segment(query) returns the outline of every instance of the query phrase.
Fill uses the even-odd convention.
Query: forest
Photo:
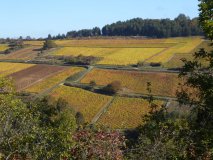
[[[105,25],[102,29],[96,27],[92,29],[85,29],[77,31],[73,31],[67,32],[66,36],[63,36],[59,35],[53,38],[57,39],[61,37],[62,39],[66,37],[68,38],[81,37],[105,36],[140,36],[156,38],[180,37],[194,36],[198,36],[203,34],[203,33],[198,23],[198,18],[195,18],[191,19],[185,15],[181,14],[173,20],[169,19],[148,19],[136,18],[122,22],[120,21],[113,23],[109,25]]]

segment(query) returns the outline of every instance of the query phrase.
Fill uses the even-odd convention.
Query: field
[[[148,95],[147,82],[151,82],[151,94],[164,99],[172,98],[176,97],[176,93],[180,80],[177,73],[167,72],[158,67],[156,72],[154,66],[152,71],[147,71],[150,69],[147,65],[152,62],[160,62],[164,68],[173,68],[182,67],[183,63],[179,60],[182,58],[192,59],[192,53],[204,47],[208,50],[211,47],[208,47],[209,42],[203,41],[201,37],[191,37],[187,38],[150,39],[137,39],[129,38],[123,39],[119,38],[66,40],[56,40],[58,47],[39,54],[39,50],[43,44],[43,41],[25,41],[24,43],[28,45],[27,47],[9,54],[0,56],[1,61],[8,60],[28,60],[35,59],[42,60],[42,58],[54,55],[59,56],[76,56],[80,55],[87,56],[93,56],[102,58],[97,63],[98,66],[89,67],[88,71],[82,67],[73,66],[71,67],[47,65],[43,64],[39,65],[16,63],[6,63],[0,62],[0,75],[13,78],[17,91],[25,91],[37,94],[46,93],[56,98],[61,97],[66,100],[75,111],[80,112],[84,115],[85,121],[89,123],[94,121],[97,125],[103,125],[115,129],[119,129],[134,128],[143,123],[142,117],[150,111],[149,103],[145,99],[139,98],[132,98],[136,95]],[[61,85],[67,78],[85,70],[77,76],[76,86],[83,86],[82,84],[88,84],[92,81],[96,82],[98,88],[106,85],[114,81],[120,81],[122,87],[118,95],[114,97],[102,94],[92,92],[78,88]],[[130,66],[128,71],[121,68],[123,66],[135,65],[140,61],[146,64],[142,71],[138,70],[131,70]],[[119,67],[115,69],[100,69],[104,65],[116,67],[117,64]],[[165,101],[156,101],[161,106]],[[122,95],[126,97],[118,97]],[[100,118],[95,122],[96,118]]]
[[[38,46],[42,46],[44,42],[45,41],[24,41],[24,44],[27,45]]]
[[[153,62],[158,63],[162,63],[162,64],[166,63],[172,59],[175,55],[180,53],[183,54],[188,54],[203,42],[202,37],[191,37],[187,38],[179,38],[157,39],[121,39],[117,38],[113,39],[101,39],[67,40],[57,40],[55,41],[60,48],[50,53],[56,55],[63,55],[67,56],[71,55],[76,56],[80,55],[89,56],[102,57],[102,60],[98,62],[98,64],[109,65],[136,65],[139,61],[143,61],[149,63]]]
[[[63,47],[65,48],[61,48],[58,50],[53,52],[54,55],[63,55],[67,56],[71,55],[76,56],[80,55],[89,56],[101,57],[104,59],[100,61],[99,64],[116,65],[126,65],[137,64],[138,61],[143,61],[158,53],[163,51],[165,49],[163,48],[97,48],[77,47]]]
[[[178,79],[178,75],[173,73],[167,73],[151,72],[147,72],[127,71],[107,70],[101,69],[94,69],[81,80],[81,83],[91,83],[89,82],[94,81],[99,85],[106,85],[112,82],[113,81],[120,81],[123,89],[123,92],[132,93],[140,93],[147,94],[147,82],[151,82],[152,93],[153,95],[170,96],[175,96],[176,90],[177,89],[179,80]]]
[[[164,64],[164,67],[169,68],[173,68],[182,67],[183,65],[183,61],[182,63],[181,59],[184,58],[188,60],[192,60],[193,59],[193,55],[194,53],[199,51],[202,47],[203,48],[208,52],[212,51],[211,50],[210,43],[209,41],[204,41],[199,45],[195,47],[197,48],[195,48],[188,53],[180,53],[174,54],[174,55],[168,62]],[[201,62],[204,64],[205,64],[205,62]]]
[[[0,52],[7,50],[9,48],[8,45],[0,44]]]
[[[112,97],[99,94],[91,93],[93,92],[86,91],[82,89],[64,86],[60,86],[60,87],[54,90],[51,94],[53,97],[57,98],[61,97],[67,101],[75,111],[80,111],[84,116],[86,122],[90,122],[92,119],[97,113],[101,108],[104,104],[105,105],[111,98]]]
[[[116,97],[112,104],[109,108],[107,112],[102,115],[97,123],[100,125],[108,126],[109,127],[115,129],[119,129],[134,128],[141,124],[142,124],[142,116],[146,115],[150,111],[150,107],[148,101],[144,100],[145,99],[132,98]],[[161,101],[155,101],[155,103],[160,105],[164,103]]]
[[[164,67],[169,68],[179,68],[183,66],[185,64],[180,60],[184,58],[188,60],[192,60],[193,57],[192,54],[175,54],[168,62],[164,64]]]
[[[4,62],[0,62],[0,75],[2,76],[6,76],[19,71],[26,69],[35,65],[31,64],[17,63],[10,63]]]
[[[110,38],[106,39],[89,39],[71,40],[57,40],[55,41],[58,46],[63,47],[95,47],[106,48],[111,47],[115,48],[119,47],[130,48],[165,48],[173,46],[176,42],[166,42],[166,39],[139,39],[125,38],[127,39],[119,38]]]
[[[19,91],[23,90],[28,87],[33,85],[34,84],[39,82],[48,77],[52,76],[65,70],[68,67],[57,66],[39,65],[35,65],[31,67],[9,75],[14,81],[17,91]]]
[[[16,59],[25,60],[30,60],[36,57],[38,53],[38,51],[37,50],[41,47],[35,46],[31,46],[33,47],[27,47],[13,52],[9,54],[0,56],[0,59],[9,59],[18,60]]]
[[[167,41],[171,43],[171,42],[175,42],[178,44],[172,47],[171,47],[161,54],[160,54],[156,56],[151,59],[150,59],[146,62],[158,62],[165,63],[172,59],[173,56],[178,53],[178,54],[180,53],[185,54],[190,53],[198,46],[202,43],[202,39],[197,37],[198,38],[180,38],[168,39]]]
[[[36,93],[40,93],[44,91],[49,88],[50,88],[58,83],[60,83],[60,82],[65,80],[67,78],[85,69],[78,67],[71,67],[62,72],[47,78],[40,82],[26,89],[26,91]]]

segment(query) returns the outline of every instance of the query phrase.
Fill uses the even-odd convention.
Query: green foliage
[[[57,46],[55,42],[51,40],[47,39],[44,43],[43,48],[45,50],[53,48],[56,48]]]
[[[108,94],[116,94],[120,89],[121,91],[121,83],[118,81],[113,81],[113,82],[104,87],[103,87],[102,91]]]
[[[191,118],[189,122],[190,126],[189,130],[190,138],[188,146],[189,153],[188,156],[189,159],[213,159],[213,127],[212,129],[213,123],[213,103],[212,105],[213,99],[213,51],[207,52],[203,49],[202,49],[194,54],[194,59],[190,61],[183,59],[183,61],[185,64],[181,72],[180,77],[182,77],[187,81],[182,86],[180,91],[178,92],[178,96],[180,103],[184,104],[192,108],[191,114]],[[212,12],[213,5],[213,1],[207,0],[201,0],[200,9],[200,23],[207,37],[212,40],[213,38],[213,27],[212,19],[213,11]],[[207,62],[203,65],[202,61]]]
[[[67,104],[61,99],[54,101],[50,98],[44,98],[28,104],[24,104],[21,100],[17,98],[13,89],[11,82],[4,78],[0,78],[0,102],[1,100],[0,107],[0,149],[0,155],[5,159],[11,159],[15,156],[26,157],[31,157],[34,159],[59,159],[63,157],[71,158],[70,149],[73,144],[72,141],[72,134],[76,128],[75,118],[73,112]]]
[[[105,36],[142,36],[163,38],[170,37],[178,37],[201,35],[202,33],[201,29],[199,27],[197,18],[191,19],[183,14],[180,14],[178,17],[173,20],[167,19],[146,19],[136,18],[126,21],[123,22],[119,21],[115,23],[108,25],[104,26],[102,29],[102,35]]]
[[[101,31],[99,27],[96,27],[92,29],[85,29],[77,31],[72,31],[68,32],[66,36],[67,36],[67,38],[83,37],[88,37],[99,36],[101,35]]]
[[[76,120],[76,124],[79,126],[83,126],[85,122],[85,120],[83,114],[81,112],[77,112],[75,116]]]
[[[185,141],[187,141],[188,136],[187,135],[187,124],[188,126],[186,119],[178,118],[173,118],[167,111],[165,107],[163,107],[159,110],[152,111],[150,115],[145,116],[143,120],[145,124],[139,127],[138,131],[140,134],[136,144],[135,145],[128,153],[129,160],[130,159],[136,159],[153,160],[176,159],[183,159],[186,155],[186,151],[185,153],[186,148]]]
[[[79,55],[75,57],[73,56],[66,57],[63,59],[66,63],[70,64],[81,65],[90,65],[94,64],[100,60],[100,59],[99,57],[89,56],[87,56]]]
[[[127,152],[127,157],[130,159],[138,159],[153,160],[176,159],[183,159],[186,155],[186,145],[185,141],[187,141],[188,137],[188,123],[186,119],[187,115],[181,115],[177,112],[168,112],[165,105],[161,106],[154,103],[154,99],[152,95],[151,84],[150,82],[147,82],[147,90],[149,94],[148,100],[151,108],[150,112],[142,118],[143,124],[137,128],[137,132],[139,133],[139,137],[135,141],[132,148]]]
[[[50,97],[44,97],[46,98],[35,100],[37,101],[33,104],[29,104],[30,109],[31,107],[32,114],[37,116],[39,120],[39,128],[40,132],[38,134],[36,138],[40,143],[36,145],[35,146],[36,153],[34,157],[38,157],[35,159],[41,159],[45,157],[47,158],[45,159],[60,159],[61,157],[65,157],[69,158],[71,156],[69,153],[69,148],[73,145],[72,140],[72,133],[75,131],[76,127],[75,118],[73,114],[73,112],[65,101],[61,99],[59,99],[56,101],[54,100]]]
[[[29,144],[32,144],[34,140],[35,135],[38,125],[38,120],[32,116],[30,112],[27,108],[25,104],[15,97],[13,92],[12,85],[10,82],[3,78],[4,79],[0,79],[0,91],[1,89],[0,98],[0,111],[1,109],[0,116],[0,153],[5,159],[7,158],[11,158],[16,154],[22,154],[27,155],[28,153],[32,153],[32,146]],[[6,90],[4,89],[7,88]]]
[[[213,1],[211,0],[198,0],[200,1],[199,10],[200,11],[199,20],[202,28],[206,35],[209,39],[213,40],[213,17],[212,19],[213,15]]]

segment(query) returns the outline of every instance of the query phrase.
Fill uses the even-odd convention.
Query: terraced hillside
[[[89,39],[81,40],[60,40],[54,41],[58,44],[59,48],[51,53],[53,55],[76,56],[80,55],[89,56],[102,57],[102,60],[98,62],[98,64],[105,65],[135,65],[139,62],[150,63],[159,63],[164,64],[168,62],[177,54],[186,54],[190,54],[196,47],[200,45],[203,41],[201,37],[191,37],[187,38],[179,38],[157,39],[95,39],[87,40]]]
[[[15,60],[30,60],[34,58],[38,55],[39,51],[38,50],[42,47],[38,46],[32,46],[28,47],[15,51],[5,55],[1,55],[0,58],[2,60],[7,59],[12,60],[10,59]]]
[[[33,85],[34,84],[39,82],[48,77],[52,76],[65,70],[66,68],[67,67],[57,66],[39,65],[35,65],[33,66],[15,73],[9,75],[9,77],[13,79],[17,90],[18,91],[22,90],[28,87]]]
[[[34,64],[30,64],[18,63],[12,63],[4,62],[0,62],[0,76],[7,76],[13,73],[29,68],[33,66],[34,66]]]
[[[178,75],[174,73],[146,72],[130,71],[112,70],[98,69],[94,69],[81,80],[81,83],[91,83],[89,82],[94,81],[99,85],[106,85],[114,81],[120,81],[123,89],[122,93],[123,92],[130,93],[140,93],[147,94],[147,82],[151,82],[151,84],[152,94],[156,95],[169,96],[175,96],[178,85],[179,80],[178,79]]]
[[[100,118],[97,123],[100,125],[108,126],[109,127],[115,129],[119,129],[134,128],[138,126],[140,124],[142,124],[142,117],[147,114],[148,114],[151,109],[151,108],[147,100],[135,98],[128,98],[120,97],[116,97],[115,99],[109,108]],[[162,101],[155,101],[155,103],[159,105],[159,107],[164,104],[163,103]]]
[[[90,123],[90,122],[93,118],[98,112],[101,108],[103,106],[112,98],[109,96],[93,93],[82,89],[71,87],[64,86],[60,86],[60,87],[54,90],[53,91],[51,94],[53,97],[57,98],[61,97],[67,101],[72,107],[75,111],[79,111],[84,115],[86,122]]]

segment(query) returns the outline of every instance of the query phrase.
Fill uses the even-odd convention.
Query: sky
[[[3,38],[9,37],[14,38],[21,36],[25,37],[29,36],[37,38],[42,37],[47,37],[48,34],[56,35],[59,33],[66,33],[71,30],[88,29],[97,26],[101,28],[105,25],[118,21],[124,21],[133,18],[149,18],[153,19],[164,18],[168,18],[173,19],[181,13],[183,13],[191,18],[198,17],[198,0],[0,0],[0,37]]]

